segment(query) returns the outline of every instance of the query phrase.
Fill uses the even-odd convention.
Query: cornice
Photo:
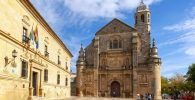
[[[21,42],[9,35],[11,34],[7,33],[6,33],[0,29],[0,35],[1,35],[11,41],[15,43],[23,48],[24,48],[32,53],[37,55],[46,61],[54,65],[55,66],[56,66],[62,70],[68,73],[69,74],[70,74],[72,73],[68,71],[61,67],[57,64],[47,58],[43,55],[42,55],[33,49],[26,46]]]
[[[38,22],[39,21],[42,26],[48,31],[48,33],[56,39],[64,49],[66,53],[67,51],[68,53],[71,57],[73,57],[72,53],[71,53],[64,43],[62,41],[52,29],[44,19],[34,7],[30,2],[29,0],[19,0],[25,7],[33,16],[34,18],[35,16],[35,20],[36,18]]]

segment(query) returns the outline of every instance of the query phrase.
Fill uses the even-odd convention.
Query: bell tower
[[[135,27],[139,34],[140,34],[141,38],[141,48],[142,58],[141,62],[146,60],[144,59],[149,57],[150,47],[150,36],[151,24],[150,26],[151,22],[150,18],[151,14],[150,16],[150,11],[148,7],[147,8],[146,4],[144,4],[143,0],[141,0],[141,2],[139,6],[137,8],[135,15]]]

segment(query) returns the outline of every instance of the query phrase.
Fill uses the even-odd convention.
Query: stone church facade
[[[161,99],[161,87],[160,72],[161,60],[158,55],[157,48],[155,44],[155,40],[152,41],[152,45],[150,45],[151,41],[150,36],[150,11],[148,7],[142,1],[137,8],[135,15],[135,27],[132,27],[117,19],[114,19],[97,32],[96,31],[95,37],[89,45],[84,49],[83,49],[82,45],[79,52],[79,56],[77,62],[77,76],[76,80],[77,84],[77,96],[87,96],[110,97],[118,97],[129,98],[136,97],[138,93],[143,95],[147,93],[153,94],[155,99]]]

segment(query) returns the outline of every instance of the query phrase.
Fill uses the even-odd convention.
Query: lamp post
[[[17,51],[14,49],[12,52],[12,57],[15,59],[17,56]]]
[[[16,59],[17,55],[18,52],[14,49],[12,52],[12,57],[14,58],[8,58],[6,55],[4,59],[5,59],[5,67],[9,64],[14,61],[15,63],[15,57]]]

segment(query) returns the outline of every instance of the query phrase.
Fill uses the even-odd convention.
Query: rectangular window
[[[28,30],[26,29],[28,28],[23,27],[23,31],[22,40],[23,43],[29,43],[29,39],[27,35]]]
[[[66,78],[65,81],[65,86],[68,86],[68,78]]]
[[[61,64],[60,57],[59,55],[58,57],[58,64],[60,65]]]
[[[48,48],[47,44],[46,46],[45,44],[45,57],[49,57]]]
[[[65,64],[66,70],[68,70],[68,66],[66,61]]]
[[[26,78],[27,78],[28,74],[28,63],[27,62],[23,60],[22,63],[22,67],[21,65],[22,68],[21,73],[21,77]]]
[[[60,74],[58,74],[57,77],[57,84],[60,84]]]
[[[45,69],[44,72],[44,81],[47,82],[48,82],[48,69]]]
[[[47,49],[47,45],[45,45],[45,51],[47,51],[48,47]]]

